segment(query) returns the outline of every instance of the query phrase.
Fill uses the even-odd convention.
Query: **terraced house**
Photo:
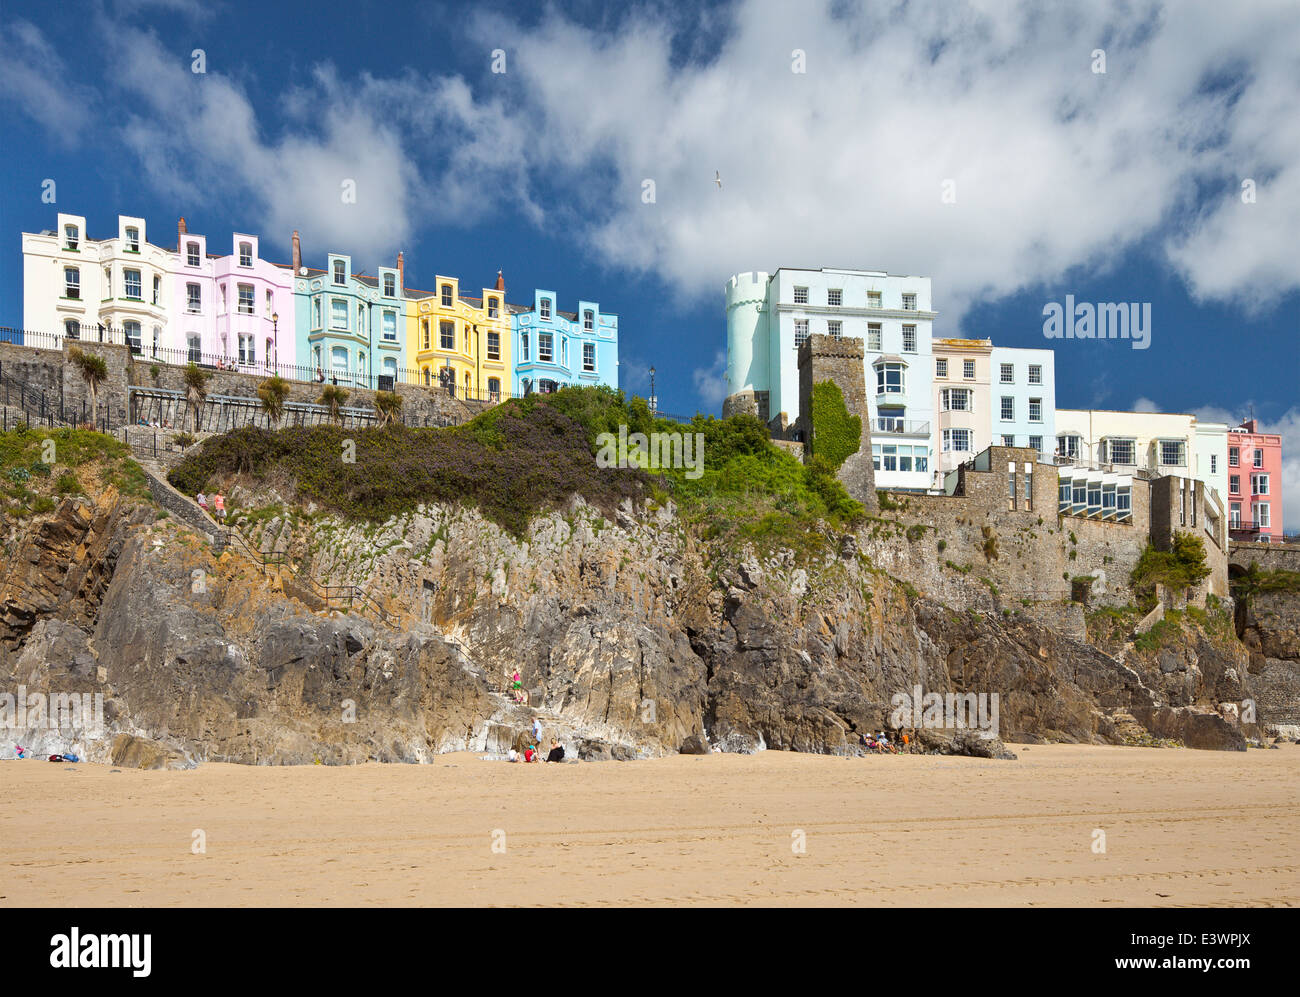
[[[532,307],[512,311],[511,318],[515,350],[514,387],[515,394],[548,393],[565,386],[592,386],[600,384],[618,388],[618,315],[602,312],[597,302],[579,300],[577,312],[562,312],[557,309],[557,297],[554,291],[535,289]]]
[[[173,253],[147,241],[146,220],[132,216],[118,216],[118,232],[115,238],[92,240],[87,235],[85,216],[58,213],[57,230],[22,234],[24,265],[24,325],[34,346],[57,346],[65,338],[129,343],[136,354],[148,353],[167,345]]]
[[[178,221],[178,237],[171,293],[174,308],[173,337],[163,358],[171,362],[219,363],[250,372],[268,371],[278,363],[290,369],[296,364],[294,281],[289,267],[261,259],[258,236],[234,232],[229,255],[209,254],[205,236],[189,232],[184,217]]]
[[[324,270],[302,266],[300,238],[295,230],[292,241],[293,252],[296,340],[299,372],[295,376],[369,388],[393,387],[400,380],[410,380],[406,359],[406,340],[403,327],[407,312],[402,253],[395,267],[379,267],[376,276],[355,273],[351,256],[330,252]]]
[[[506,304],[504,278],[499,270],[494,287],[483,289],[480,297],[461,295],[458,278],[438,275],[432,291],[407,290],[407,350],[420,385],[444,388],[461,398],[495,402],[511,391],[513,347],[511,332],[510,306]]]

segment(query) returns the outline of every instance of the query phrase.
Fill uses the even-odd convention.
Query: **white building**
[[[924,490],[932,485],[934,411],[931,344],[933,319],[930,279],[863,270],[782,268],[773,273],[753,272],[734,275],[725,286],[728,338],[728,395],[723,412],[754,411],[780,435],[800,417],[797,348],[812,334],[863,339],[866,386],[878,488]]]
[[[145,219],[119,215],[117,237],[95,241],[87,237],[85,217],[59,213],[56,232],[23,233],[24,279],[24,341],[34,346],[57,347],[65,337],[130,343],[137,352],[148,352],[166,342],[173,253],[148,242]]]
[[[991,437],[995,445],[1035,448],[1045,459],[1050,459],[1055,448],[1056,414],[1054,351],[1047,349],[1004,348],[994,346],[990,356],[991,374]]]
[[[1140,471],[1152,476],[1174,475],[1201,480],[1216,491],[1220,508],[1227,508],[1227,428],[1226,424],[1200,422],[1194,415],[1182,414],[1059,409],[1056,413],[1056,453],[1058,461],[1113,472],[1130,474]]]

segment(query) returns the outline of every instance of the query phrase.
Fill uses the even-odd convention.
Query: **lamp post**
[[[273,323],[273,373],[278,376],[278,311],[273,311],[272,317]]]
[[[650,386],[651,388],[649,402],[649,407],[652,414],[657,413],[657,399],[655,393],[655,377],[656,371],[654,366],[650,366]]]

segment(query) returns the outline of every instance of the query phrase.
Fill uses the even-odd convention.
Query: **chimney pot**
[[[495,290],[504,292],[505,288],[505,285],[502,271],[498,269],[497,279],[495,285]]]
[[[298,275],[302,267],[301,258],[301,251],[299,234],[298,230],[294,230],[292,237],[292,264],[294,277]]]

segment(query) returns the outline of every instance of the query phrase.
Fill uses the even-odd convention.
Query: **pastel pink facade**
[[[172,340],[168,345],[184,360],[210,364],[218,360],[244,370],[266,370],[276,364],[293,365],[297,359],[294,339],[295,309],[291,269],[261,259],[258,236],[234,233],[228,255],[210,255],[206,236],[189,232],[183,218],[178,225],[178,242],[175,258],[173,298],[177,318],[171,328]]]
[[[1228,476],[1229,530],[1233,539],[1279,542],[1283,536],[1282,467],[1281,439],[1279,435],[1258,432],[1256,420],[1251,419],[1230,430],[1228,436]]]

